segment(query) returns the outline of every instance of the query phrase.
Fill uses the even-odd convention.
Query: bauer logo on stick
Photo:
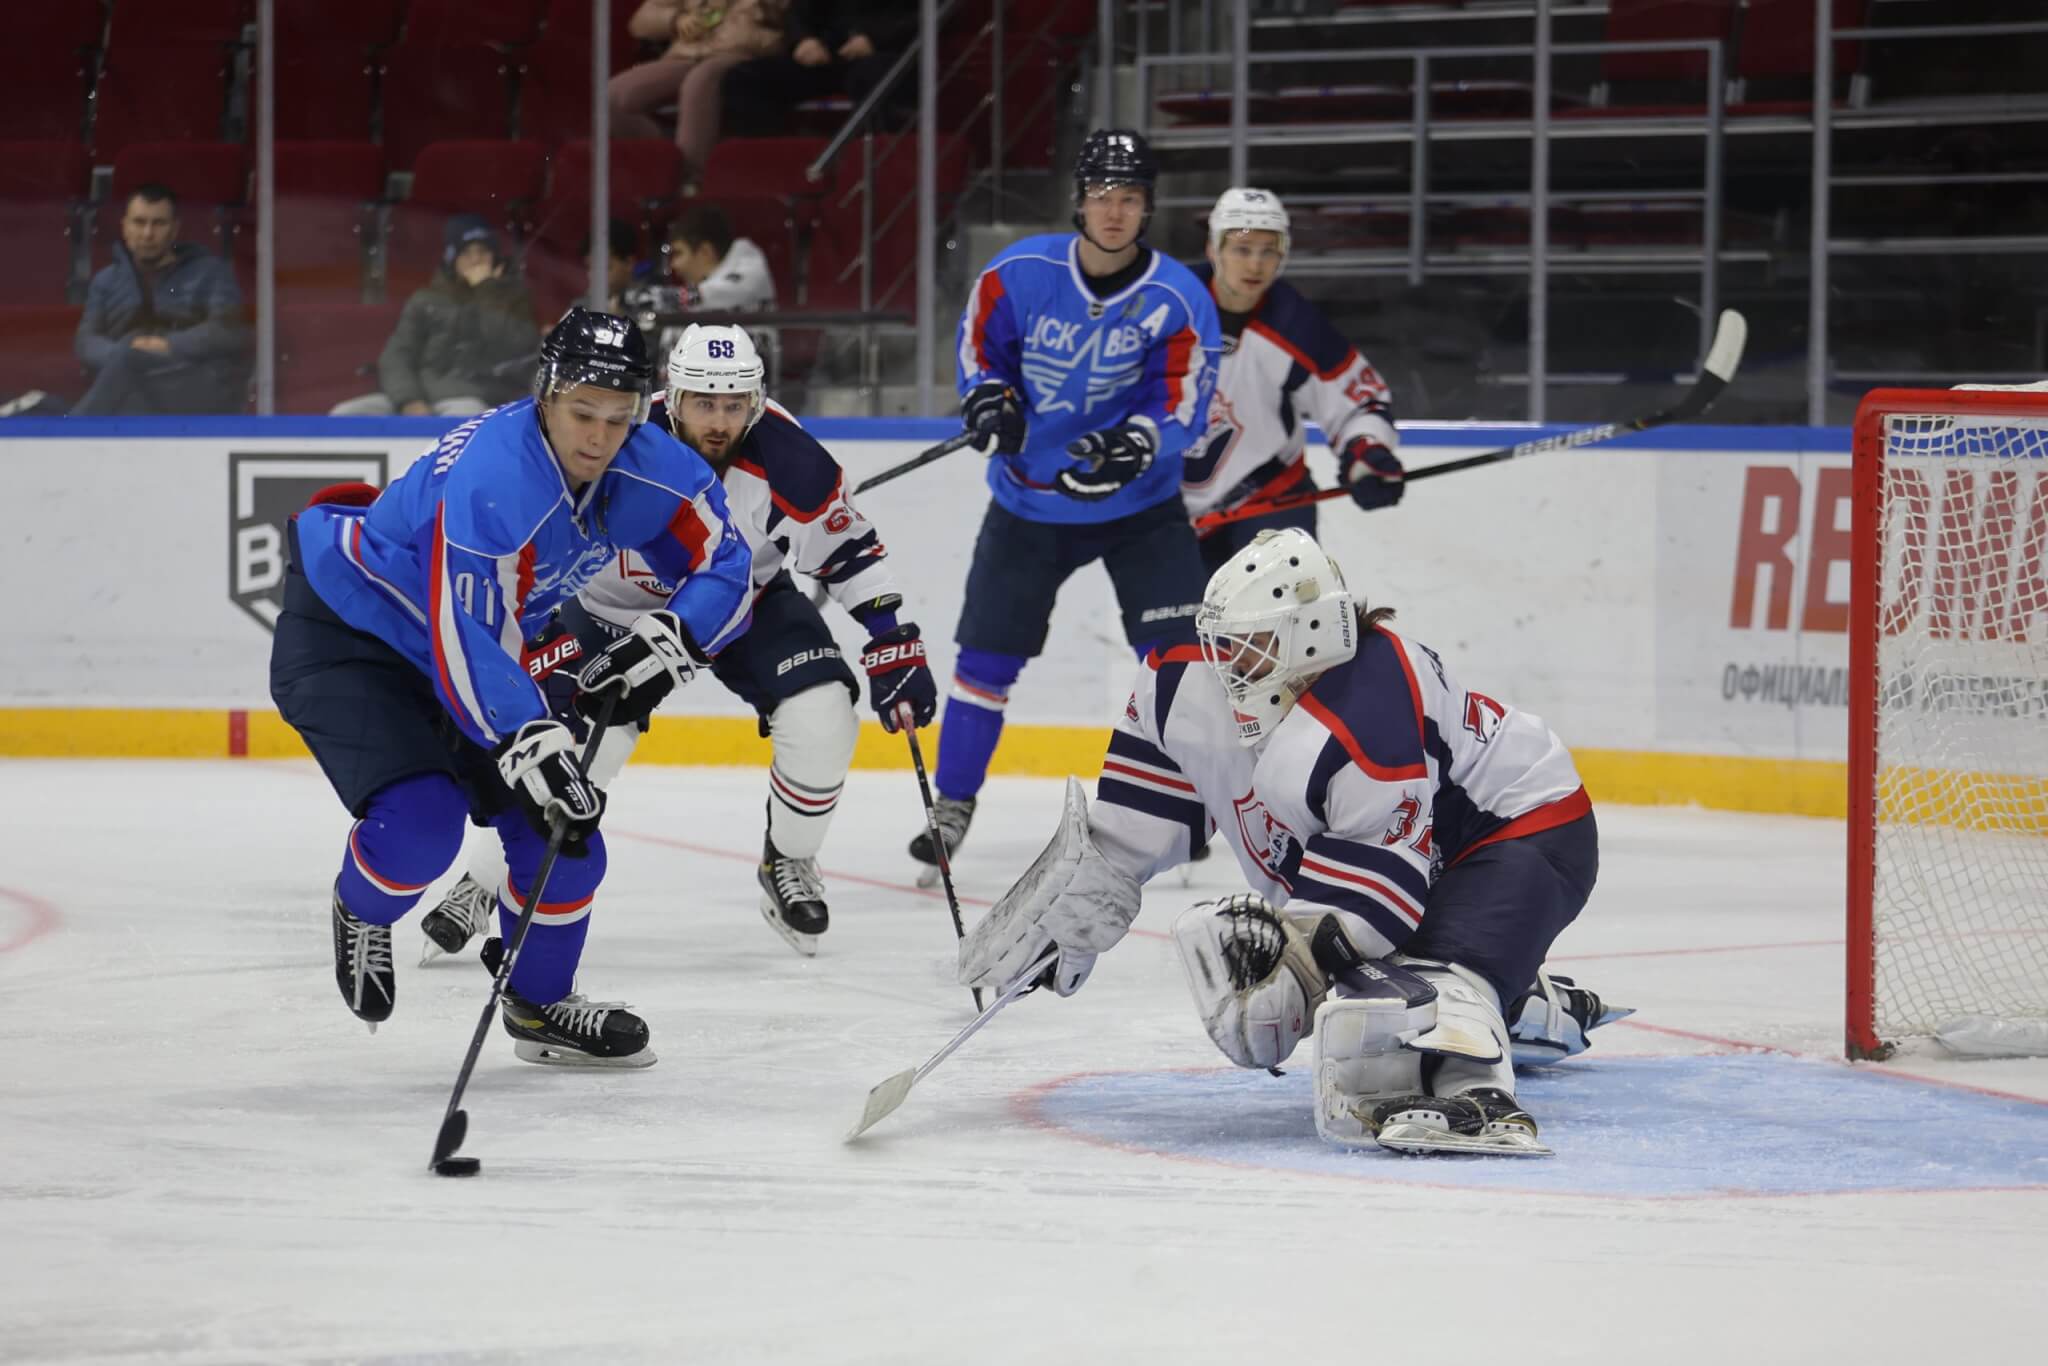
[[[228,587],[231,600],[267,630],[273,630],[282,602],[286,560],[286,526],[291,516],[302,510],[313,494],[330,485],[352,481],[382,486],[386,462],[382,453],[318,454],[267,454],[234,452],[229,455],[228,504]]]

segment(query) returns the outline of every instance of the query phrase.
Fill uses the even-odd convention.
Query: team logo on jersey
[[[1149,346],[1158,338],[1170,315],[1164,303],[1142,321],[1092,328],[1047,314],[1037,318],[1026,337],[1021,370],[1033,393],[1033,409],[1041,414],[1065,410],[1089,413],[1138,382]],[[1071,392],[1076,373],[1086,377],[1079,394]]]
[[[1300,843],[1292,831],[1276,819],[1254,789],[1235,800],[1233,805],[1240,831],[1242,846],[1257,864],[1278,882],[1286,883],[1285,869],[1289,867],[1293,848]]]
[[[1505,716],[1505,708],[1493,699],[1477,692],[1467,692],[1463,721],[1464,727],[1478,738],[1480,744],[1488,743],[1497,732]]]
[[[381,453],[317,454],[271,454],[234,452],[229,455],[228,589],[232,602],[267,630],[272,630],[282,605],[286,558],[286,528],[289,518],[303,509],[314,494],[329,485],[353,481],[382,486],[385,478],[385,456]]]
[[[617,552],[620,576],[623,580],[651,596],[665,601],[675,593],[676,586],[660,578],[635,552],[622,549]]]

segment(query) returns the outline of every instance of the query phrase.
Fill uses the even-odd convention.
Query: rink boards
[[[1540,714],[1570,743],[1595,799],[1840,816],[1844,806],[1850,493],[1848,433],[1836,429],[1696,427],[1665,430],[1604,446],[1490,466],[1415,485],[1397,509],[1366,515],[1343,499],[1322,505],[1322,535],[1364,598],[1398,608],[1395,627],[1437,648],[1460,680]],[[271,757],[304,753],[268,705],[265,664],[281,578],[281,521],[323,483],[394,475],[450,424],[437,420],[252,419],[17,421],[0,430],[8,484],[0,577],[12,590],[0,700],[0,756]],[[1092,770],[1134,670],[1104,574],[1091,566],[1063,589],[1049,644],[1013,690],[996,772],[1055,774]],[[943,672],[968,561],[986,497],[981,460],[964,451],[863,497]],[[672,701],[636,762],[763,764],[767,751],[745,706],[706,678]],[[943,421],[827,419],[807,424],[838,454],[852,481],[910,457],[955,429]],[[1562,428],[1421,423],[1404,427],[1403,460],[1417,468]],[[866,768],[904,766],[902,744],[868,722],[855,763]],[[831,613],[845,649],[862,643],[843,613]],[[1318,446],[1310,455],[1320,482],[1330,483],[1330,455]]]

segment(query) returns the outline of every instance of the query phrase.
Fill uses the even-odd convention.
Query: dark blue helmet
[[[1145,195],[1148,225],[1158,171],[1158,164],[1145,137],[1136,131],[1121,129],[1100,129],[1089,133],[1074,162],[1073,176],[1074,186],[1073,201],[1075,226],[1082,231],[1081,208],[1090,186],[1134,186],[1142,189]]]
[[[535,395],[543,400],[563,390],[586,384],[635,396],[634,423],[646,421],[653,387],[653,367],[642,333],[628,318],[580,306],[571,307],[543,339],[534,386]]]

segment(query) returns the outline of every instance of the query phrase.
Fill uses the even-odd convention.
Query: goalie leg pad
[[[1060,950],[1050,983],[1060,996],[1072,995],[1085,981],[1097,956],[1121,940],[1141,907],[1141,888],[1136,878],[1108,861],[1091,838],[1085,795],[1077,779],[1068,778],[1065,808],[1055,835],[1028,870],[960,942],[957,978],[963,986],[1003,989],[1054,945]]]
[[[1438,990],[1438,1012],[1436,1026],[1418,1037],[1409,1046],[1429,1056],[1423,1070],[1427,1090],[1436,1096],[1449,1096],[1480,1087],[1493,1087],[1512,1097],[1514,1085],[1509,1037],[1496,994],[1484,978],[1463,966],[1404,958],[1399,959]]]
[[[1327,1141],[1349,1146],[1376,1146],[1367,1120],[1377,1102],[1420,1091],[1422,1056],[1405,1045],[1436,1023],[1436,994],[1424,984],[1421,994],[1398,990],[1370,996],[1333,995],[1316,1011],[1313,1035],[1315,1121],[1318,1134]]]
[[[1218,1048],[1238,1066],[1271,1068],[1286,1060],[1310,1027],[1329,990],[1329,979],[1314,957],[1309,940],[1292,920],[1276,914],[1256,895],[1243,894],[1191,906],[1175,919],[1172,935],[1204,1029]]]

